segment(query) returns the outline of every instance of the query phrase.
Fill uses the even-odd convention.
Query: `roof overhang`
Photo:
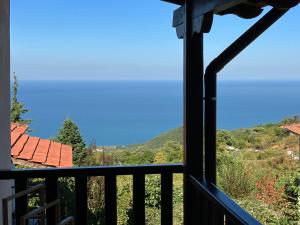
[[[194,18],[210,13],[221,15],[230,14],[234,14],[245,19],[252,18],[259,16],[263,10],[263,7],[270,6],[281,9],[285,9],[293,7],[299,3],[299,0],[195,0],[190,2],[193,4],[195,15],[193,15]],[[163,1],[179,5],[184,5],[186,2],[186,0],[161,0]]]

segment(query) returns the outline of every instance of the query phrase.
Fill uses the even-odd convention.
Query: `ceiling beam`
[[[161,0],[163,1],[175,4],[179,5],[183,5],[185,2],[185,0]]]

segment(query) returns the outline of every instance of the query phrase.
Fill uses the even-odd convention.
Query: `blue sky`
[[[15,71],[20,79],[34,80],[182,80],[182,41],[177,39],[175,31],[172,27],[172,13],[176,6],[156,0],[114,0],[109,1],[89,0],[24,0],[11,0],[11,35],[12,57],[12,71]],[[300,5],[297,8],[293,9],[264,35],[233,62],[220,74],[220,78],[233,80],[240,79],[300,79],[300,50],[299,37]],[[234,16],[226,16],[224,17],[215,17],[212,32],[205,37],[205,48],[206,64],[210,61],[256,20],[241,20]]]

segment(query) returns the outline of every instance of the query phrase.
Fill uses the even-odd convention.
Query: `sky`
[[[11,0],[11,70],[22,80],[182,80],[183,44],[182,40],[177,39],[175,30],[172,26],[172,15],[177,6],[157,0],[112,0],[108,1],[100,0]],[[299,26],[300,18],[300,6],[292,10],[222,71],[219,75],[220,79],[229,80],[276,79],[300,80],[300,46],[299,42],[300,32]],[[212,31],[205,35],[205,61],[206,65],[252,24],[258,19],[242,20],[235,16],[215,16]]]

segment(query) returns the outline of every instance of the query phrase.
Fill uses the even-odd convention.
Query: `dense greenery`
[[[23,115],[28,112],[28,109],[26,109],[23,103],[18,100],[18,82],[17,77],[14,73],[13,80],[14,78],[13,89],[13,90],[11,102],[11,122],[18,123],[25,123],[27,124],[31,122],[31,120],[25,119],[23,119]]]
[[[64,122],[62,127],[57,135],[54,139],[54,140],[64,144],[71,145],[73,150],[73,161],[75,165],[80,165],[81,162],[85,159],[86,155],[86,146],[84,141],[80,133],[78,126],[69,118],[67,118]]]
[[[249,212],[264,224],[283,225],[297,225],[300,219],[299,210],[300,179],[299,160],[297,160],[298,152],[298,138],[281,128],[282,124],[298,122],[298,117],[286,119],[278,124],[267,124],[250,128],[231,131],[220,130],[217,134],[218,139],[217,168],[217,183],[220,188]],[[71,120],[66,120],[56,140],[79,147],[84,153],[78,157],[76,163],[80,166],[103,165],[153,164],[174,163],[183,162],[182,127],[157,137],[146,143],[107,151],[100,151],[94,142],[89,147],[85,147],[77,127]],[[89,224],[104,224],[104,182],[103,177],[89,177],[88,182],[88,202]],[[117,176],[118,225],[132,225],[132,176]],[[146,224],[155,225],[160,223],[160,175],[146,175]],[[183,217],[183,175],[174,175],[173,201],[174,209],[174,225],[182,225]],[[60,187],[62,210],[62,215],[72,215],[74,203],[74,179],[61,178]]]
[[[218,184],[221,189],[257,218],[264,224],[297,224],[300,218],[298,201],[299,195],[299,184],[300,176],[296,169],[299,168],[299,162],[296,157],[298,154],[298,138],[280,127],[280,125],[299,122],[298,116],[292,118],[288,118],[277,124],[267,124],[245,129],[239,129],[231,131],[219,130],[217,134],[218,142],[217,169],[218,167],[217,176]],[[119,164],[167,163],[182,162],[183,155],[182,138],[182,128],[178,128],[155,138],[145,144],[132,146],[127,149],[122,149],[107,153],[114,157]],[[152,196],[149,203],[146,199],[148,211],[152,213],[153,221],[146,221],[150,224],[158,224],[154,218],[159,217],[159,212],[155,211],[159,202],[159,191],[157,181],[152,177],[153,188],[147,184],[147,188],[151,190]],[[175,206],[175,210],[179,212],[182,206],[178,203],[182,201],[182,195],[174,193],[174,197],[179,201]],[[175,178],[174,188],[182,190],[182,178]],[[182,212],[174,215],[176,216],[174,224],[181,224]],[[127,221],[120,224],[127,224]]]

